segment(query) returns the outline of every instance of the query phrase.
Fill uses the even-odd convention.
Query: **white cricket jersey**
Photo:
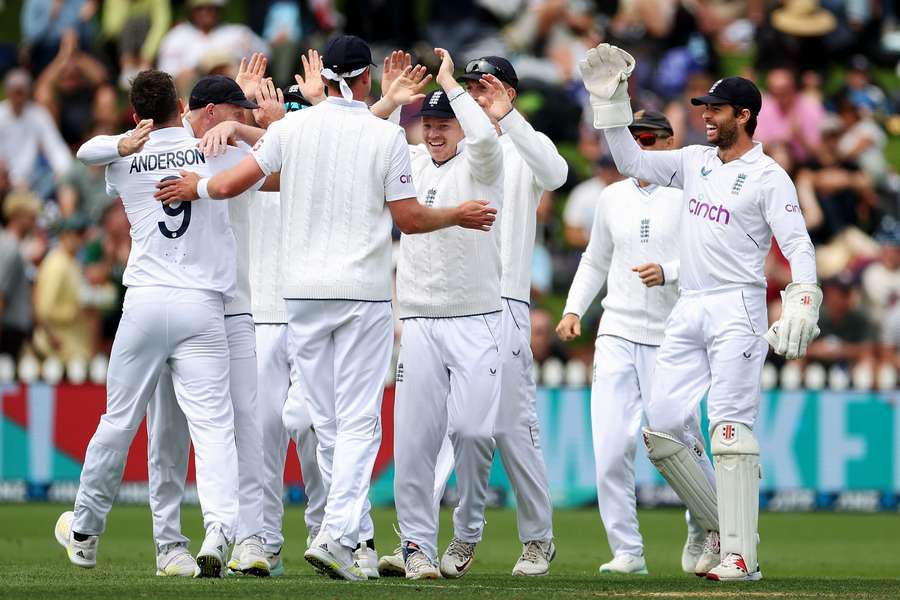
[[[582,257],[569,292],[564,312],[582,317],[606,282],[608,291],[602,302],[604,312],[597,335],[613,335],[639,344],[658,345],[662,343],[666,321],[678,298],[680,222],[682,218],[683,191],[654,184],[642,189],[633,178],[608,185],[599,195],[589,243]],[[663,267],[665,285],[650,288],[644,285],[633,268],[646,263],[657,263]]]
[[[783,169],[762,151],[762,145],[758,142],[740,158],[724,163],[719,159],[716,147],[696,145],[669,151],[642,151],[626,127],[603,130],[618,168],[623,174],[659,184],[684,189],[681,228],[681,260],[680,287],[687,291],[707,291],[730,287],[751,286],[765,287],[764,264],[774,234],[783,253],[790,262],[793,282],[816,283],[815,253],[800,210],[795,187]]]
[[[504,213],[500,223],[501,233],[502,276],[501,289],[502,296],[524,302],[530,302],[532,262],[536,228],[536,211],[545,190],[555,190],[565,183],[569,167],[550,139],[542,133],[535,131],[519,112],[514,109],[499,121],[502,133],[500,139],[503,150],[504,192]]]
[[[410,146],[413,174],[419,201],[427,207],[444,208],[456,206],[465,200],[484,199],[498,209],[497,220],[489,232],[453,227],[420,234],[402,235],[397,270],[397,294],[400,318],[424,317],[429,318],[457,317],[482,314],[501,310],[501,284],[500,230],[502,226],[503,178],[503,153],[493,125],[473,98],[460,88],[451,97],[451,104],[466,137],[459,145],[456,156],[438,166],[434,163],[425,145]]]
[[[282,297],[292,299],[324,299],[374,301],[390,301],[392,296],[391,217],[387,202],[415,197],[404,131],[398,125],[375,117],[364,103],[331,97],[313,107],[290,113],[270,126],[254,147],[253,155],[265,175],[280,171],[282,226]]]
[[[125,157],[118,157],[106,167],[107,192],[120,195],[131,226],[132,245],[123,280],[127,287],[156,286],[220,291],[227,300],[234,296],[236,284],[236,251],[226,203],[215,200],[199,200],[166,207],[153,197],[158,182],[166,176],[178,177],[181,169],[192,171],[205,178],[233,165],[243,156],[235,149],[230,149],[221,157],[205,157],[197,147],[197,140],[182,127],[172,127],[152,131],[141,152]]]
[[[282,291],[281,270],[282,261],[281,242],[282,229],[281,220],[280,192],[252,192],[249,205],[250,213],[249,257],[250,261],[249,275],[252,294],[252,313],[255,324],[287,324],[287,313]]]

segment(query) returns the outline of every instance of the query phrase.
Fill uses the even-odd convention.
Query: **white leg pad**
[[[706,460],[700,447],[689,447],[670,435],[643,428],[643,439],[648,452],[648,457],[686,506],[697,523],[709,531],[717,531],[719,526],[716,491],[711,485],[697,461]]]
[[[742,556],[749,573],[753,573],[758,570],[757,548],[757,532],[759,505],[759,485],[761,474],[758,443],[750,428],[740,423],[722,422],[715,427],[711,440],[711,450],[713,454],[719,500],[719,514],[721,551],[723,557],[730,553],[736,553]]]

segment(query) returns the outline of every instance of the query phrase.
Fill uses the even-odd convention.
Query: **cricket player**
[[[790,177],[752,139],[762,101],[758,88],[749,80],[733,76],[716,81],[706,95],[690,100],[702,108],[709,145],[658,152],[643,151],[626,128],[633,120],[626,82],[634,67],[634,58],[618,48],[604,43],[589,51],[579,66],[591,98],[595,127],[602,129],[620,172],[649,182],[683,189],[679,282],[681,294],[667,322],[665,337],[659,349],[644,435],[649,457],[708,534],[705,554],[714,557],[718,549],[720,561],[701,559],[696,568],[712,580],[760,580],[757,553],[758,500],[760,472],[758,443],[753,432],[760,401],[760,379],[768,342],[790,361],[803,356],[811,339],[818,334],[817,320],[822,294],[816,283],[815,257]],[[783,314],[767,334],[764,264],[773,234],[791,266],[792,281],[783,292]],[[698,404],[707,395],[714,471],[701,450],[703,444],[691,431]]]
[[[407,579],[461,577],[471,568],[476,543],[481,539],[488,478],[493,454],[493,424],[499,402],[502,362],[501,358],[500,233],[486,225],[481,232],[451,228],[420,236],[402,235],[397,273],[397,289],[400,317],[404,321],[396,377],[395,420],[395,498]],[[480,197],[497,211],[502,202],[503,152],[490,120],[453,77],[453,62],[447,50],[435,49],[442,62],[436,80],[441,89],[427,94],[418,116],[423,118],[424,145],[410,146],[414,181],[425,206],[452,207],[457,198]],[[459,487],[467,511],[457,510],[454,515],[454,536],[438,567],[436,562],[438,525],[435,505],[435,467],[439,449],[448,431],[455,450]]]
[[[614,559],[600,566],[600,573],[647,574],[643,543],[638,526],[634,480],[634,456],[641,422],[649,400],[657,351],[664,338],[664,324],[678,297],[678,252],[683,191],[632,178],[609,185],[600,194],[588,245],[571,285],[562,320],[556,328],[561,339],[568,342],[581,334],[580,319],[604,285],[608,287],[596,343],[591,394],[591,416],[599,509]],[[646,151],[672,150],[674,141],[672,126],[661,112],[639,110],[628,130]],[[682,557],[682,569],[693,574],[707,533],[691,519]],[[690,422],[692,436],[701,440],[699,417]]]
[[[251,294],[249,276],[249,239],[250,215],[247,197],[229,199],[228,210],[237,249],[237,285],[235,297],[225,306],[225,324],[230,356],[229,388],[234,408],[235,432],[239,466],[239,514],[235,544],[229,564],[230,571],[266,577],[270,571],[263,546],[262,472],[257,468],[263,457],[261,428],[258,417],[255,334],[251,313]],[[150,500],[157,554],[157,575],[191,576],[196,568],[188,548],[189,540],[181,533],[180,512],[188,466],[190,440],[187,421],[176,403],[170,372],[165,367],[153,400],[148,407],[148,448]],[[247,99],[238,84],[232,79],[220,75],[201,78],[192,90],[187,113],[182,122],[190,136],[202,138],[218,124],[226,122],[244,123],[244,109],[259,109],[258,105]],[[99,136],[84,144],[81,155],[90,157],[91,164],[105,164],[119,157],[117,136]],[[228,155],[246,155],[250,148],[244,142],[242,151],[232,148]]]
[[[354,562],[353,551],[358,547],[372,470],[381,435],[380,409],[385,375],[389,365],[393,336],[391,305],[391,219],[405,233],[419,233],[456,225],[480,229],[494,223],[494,209],[474,200],[444,210],[429,210],[416,201],[404,131],[394,124],[375,117],[363,101],[371,90],[371,49],[355,35],[331,38],[323,55],[328,98],[316,106],[289,114],[270,126],[249,157],[230,170],[208,179],[185,171],[181,182],[163,182],[157,197],[165,202],[197,198],[225,198],[241,193],[263,177],[280,172],[282,219],[282,293],[287,303],[290,350],[319,440],[318,460],[328,492],[322,528],[305,555],[308,562],[331,577],[355,581],[367,578]],[[335,440],[333,448],[324,447],[323,440]]]
[[[129,446],[145,414],[163,368],[169,367],[177,401],[186,418],[195,450],[198,492],[207,534],[197,558],[199,577],[221,577],[228,545],[234,539],[238,514],[238,486],[233,407],[229,397],[229,351],[226,337],[225,306],[236,294],[236,249],[226,204],[209,201],[164,207],[152,197],[158,182],[187,167],[209,174],[234,158],[207,159],[197,147],[197,140],[181,125],[182,106],[170,75],[151,70],[141,72],[133,82],[130,99],[140,125],[121,145],[141,148],[137,153],[114,160],[107,168],[107,188],[121,196],[131,225],[132,248],[123,280],[127,288],[122,319],[115,337],[107,377],[107,409],[88,447],[74,511],[61,514],[56,526],[56,537],[74,564],[88,568],[95,566],[98,540],[121,481]]]

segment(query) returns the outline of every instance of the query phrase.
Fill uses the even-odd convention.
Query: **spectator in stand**
[[[863,111],[846,96],[841,96],[838,100],[838,114],[841,120],[843,132],[838,142],[837,149],[840,160],[854,162],[871,178],[876,186],[883,182],[887,173],[887,162],[884,152],[887,141],[887,135],[868,113]]]
[[[689,76],[685,90],[680,98],[674,100],[666,106],[665,113],[674,130],[674,147],[679,148],[691,145],[708,145],[706,134],[706,125],[703,119],[703,109],[690,105],[689,98],[705,96],[715,79],[708,73],[701,70]]]
[[[762,96],[762,106],[758,119],[758,125],[754,137],[768,147],[771,144],[785,144],[789,148],[792,158],[796,161],[805,161],[814,154],[821,140],[820,129],[826,114],[823,106],[808,95],[799,93],[795,74],[789,68],[778,67],[771,70],[767,77],[767,91]]]
[[[888,308],[898,303],[900,299],[900,223],[894,217],[885,217],[875,237],[880,246],[878,259],[865,268],[862,274],[862,286],[865,311],[873,323],[881,323]]]
[[[30,100],[31,90],[31,76],[23,69],[13,69],[4,77],[4,89],[7,99],[0,103],[0,156],[9,166],[11,180],[14,187],[37,190],[40,196],[47,197],[52,192],[53,182],[41,181],[42,174],[38,167],[39,154],[43,154],[49,163],[55,177],[60,178],[66,173],[73,159],[55,124],[52,117],[44,107]]]
[[[9,355],[17,359],[23,346],[30,336],[32,327],[31,284],[29,277],[30,268],[22,249],[23,241],[34,228],[41,208],[40,201],[34,196],[26,192],[14,192],[6,197],[3,206],[3,217],[6,225],[0,233],[0,355]]]
[[[826,36],[837,29],[837,20],[833,14],[820,6],[818,0],[784,0],[781,6],[773,10],[757,30],[756,49],[757,47],[756,67],[762,71],[786,64],[790,64],[801,70],[812,70],[823,73],[831,58],[826,49]]]
[[[114,121],[117,111],[115,90],[107,82],[106,68],[98,61],[78,48],[78,39],[72,30],[63,35],[58,54],[37,79],[34,93],[35,101],[45,107],[53,117],[64,140],[70,147],[75,147],[85,140],[96,116],[105,121],[111,112]]]
[[[93,20],[98,4],[97,0],[25,0],[21,15],[21,28],[24,45],[29,56],[32,72],[38,74],[49,64],[58,51],[59,46],[65,32],[70,30],[74,31],[83,47],[92,47],[95,27]]]
[[[880,364],[892,366],[895,370],[900,370],[900,302],[896,302],[887,312],[882,324],[880,340]]]
[[[79,215],[91,226],[100,224],[103,214],[116,199],[107,192],[104,166],[93,166],[87,165],[80,161],[73,161],[72,165],[62,180],[58,189],[57,199],[61,215],[65,218]],[[108,134],[112,131],[102,127],[95,127],[85,138],[90,138],[96,135]]]
[[[180,92],[186,95],[193,81],[198,75],[197,71],[200,61],[212,51],[227,51],[235,64],[243,57],[258,52],[265,54],[269,53],[268,45],[257,35],[244,24],[221,24],[221,18],[225,0],[188,0],[189,20],[176,26],[167,33],[161,41],[158,60],[158,68],[172,75]]]
[[[858,295],[855,290],[853,276],[846,271],[822,282],[823,296],[819,324],[821,332],[818,338],[810,343],[806,357],[810,361],[832,365],[836,364],[851,368],[859,364],[871,362],[874,358],[874,339],[873,328],[866,316],[858,307]]]
[[[86,222],[78,217],[63,220],[59,225],[59,243],[44,259],[37,272],[34,294],[34,311],[36,326],[33,339],[34,350],[43,358],[54,356],[66,363],[73,358],[89,359],[92,355],[91,338],[91,327],[82,302],[83,279],[81,266],[76,258],[82,247]]]
[[[122,306],[125,290],[122,280],[131,247],[130,226],[122,202],[116,198],[104,211],[100,220],[101,228],[100,235],[88,243],[84,248],[85,278],[93,290],[94,302],[99,309],[99,318],[96,349],[109,356],[112,343],[122,312]]]
[[[540,308],[532,308],[530,312],[531,324],[531,346],[535,364],[539,364],[550,358],[556,358],[565,363],[569,357],[568,352],[555,333],[555,329],[552,316],[548,311]]]
[[[573,247],[582,249],[587,246],[599,196],[606,186],[623,178],[616,168],[615,164],[608,155],[604,155],[595,163],[594,176],[574,187],[568,197],[563,213],[564,236],[566,241]]]
[[[130,89],[130,82],[139,71],[148,69],[153,65],[163,37],[171,26],[171,11],[170,0],[105,0],[102,9],[102,33],[105,38],[116,43],[118,52],[120,72],[119,87],[125,90]]]
[[[843,92],[854,105],[871,114],[882,115],[891,114],[891,102],[883,90],[871,80],[869,60],[863,55],[854,55],[850,60],[849,68],[846,75],[846,86]]]

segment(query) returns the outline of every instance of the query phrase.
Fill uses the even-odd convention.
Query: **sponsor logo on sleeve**
[[[400,183],[403,184],[412,183],[412,175],[410,174],[401,174],[399,178]]]

